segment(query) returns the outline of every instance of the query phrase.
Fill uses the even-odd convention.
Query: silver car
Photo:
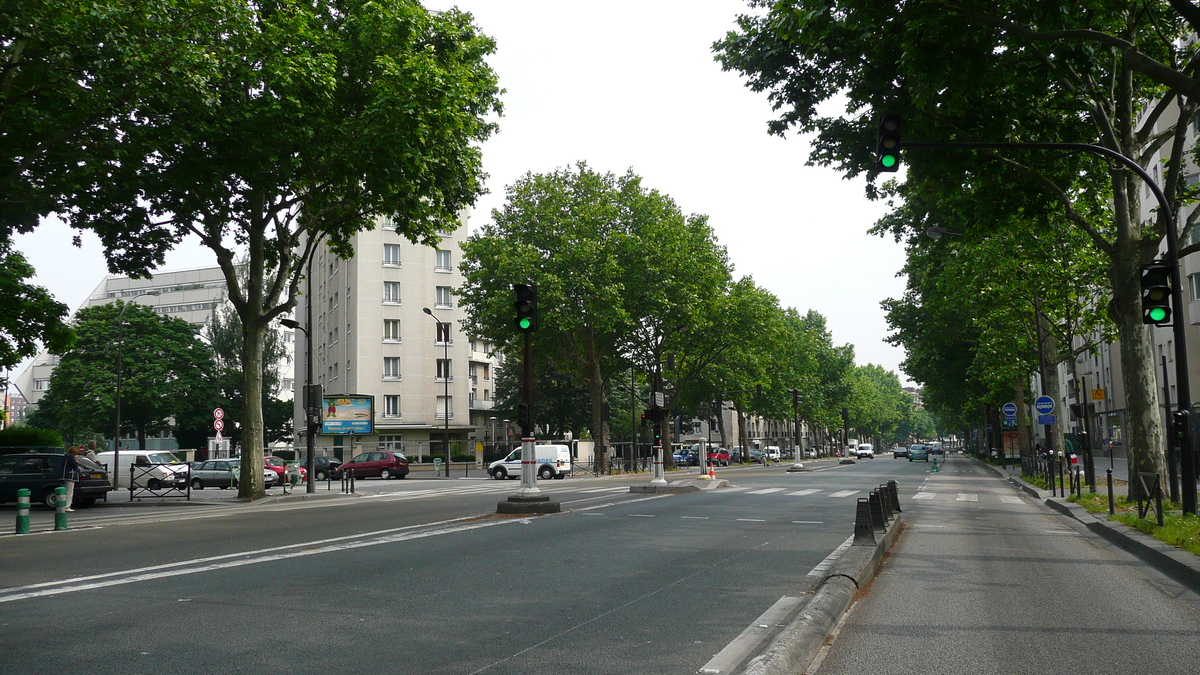
[[[191,485],[193,490],[201,490],[207,487],[214,487],[222,489],[237,487],[240,474],[240,460],[223,459],[225,460],[211,460],[200,463],[198,467],[193,468],[191,474]],[[264,468],[263,472],[264,486],[269,487],[278,482],[278,474],[272,470]]]

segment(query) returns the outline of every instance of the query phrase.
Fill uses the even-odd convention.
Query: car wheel
[[[203,490],[204,486],[201,479],[196,478],[191,481],[191,486],[193,490]]]
[[[156,490],[161,488],[161,481],[155,478],[151,478],[147,483],[147,487],[152,490]]]
[[[328,475],[326,471],[322,470],[317,470],[316,475],[316,480],[321,481],[327,480]]]
[[[552,478],[554,474],[553,469],[548,466],[543,466],[539,471],[539,478],[543,480],[548,480]]]
[[[501,480],[507,478],[507,474],[506,470],[502,467],[497,467],[494,471],[493,478],[497,480]]]
[[[380,475],[380,480],[389,480],[392,476],[391,472],[387,469],[382,469]]]
[[[42,501],[45,506],[50,509],[56,509],[57,503],[54,490],[51,489],[44,493]]]

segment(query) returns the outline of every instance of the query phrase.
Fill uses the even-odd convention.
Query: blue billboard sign
[[[321,412],[321,433],[328,435],[368,435],[373,433],[374,411],[374,397],[369,395],[328,395],[323,397]]]

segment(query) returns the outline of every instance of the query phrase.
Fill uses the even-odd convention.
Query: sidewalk
[[[997,478],[999,470],[963,457],[954,457],[936,474],[927,474],[915,497],[904,501],[906,520],[902,535],[867,594],[847,613],[829,649],[805,672],[814,673],[1039,673],[1065,671],[1195,673],[1200,652],[1194,636],[1200,633],[1200,583],[1183,583],[1096,534],[1089,515],[1075,513],[1073,505],[1058,504],[1070,517]]]

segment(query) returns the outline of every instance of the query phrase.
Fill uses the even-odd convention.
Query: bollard
[[[876,541],[874,533],[869,502],[868,498],[858,498],[857,503],[853,545],[875,545]]]
[[[898,495],[898,483],[894,480],[890,480],[887,484],[889,488],[894,511],[898,513],[902,512]]]
[[[886,484],[881,484],[876,491],[880,496],[883,512],[886,520],[890,523],[895,520],[894,510],[893,512],[890,490]]]
[[[872,491],[868,496],[868,502],[871,519],[874,530],[884,532],[888,528],[883,514],[880,496],[876,491]]]
[[[1106,470],[1107,476],[1107,487],[1109,506],[1109,511],[1110,515],[1115,515],[1115,506],[1113,486],[1112,469],[1110,468]]]
[[[58,487],[54,489],[56,509],[54,530],[67,530],[66,501],[66,491],[65,487]]]
[[[931,459],[932,463],[932,467],[931,472],[939,472],[938,463],[936,458]]]
[[[18,507],[16,523],[16,534],[27,534],[30,530],[30,490],[26,488],[22,488],[17,491],[18,497]]]

